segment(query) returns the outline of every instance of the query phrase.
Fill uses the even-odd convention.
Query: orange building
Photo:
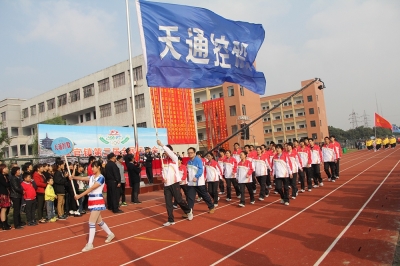
[[[230,83],[224,83],[223,85],[209,88],[198,89],[194,90],[194,96],[196,115],[198,140],[200,150],[208,150],[213,147],[222,140],[231,135],[239,130],[242,123],[248,123],[270,109],[277,105],[283,100],[291,95],[295,91],[275,95],[262,97],[246,89],[239,85]],[[251,144],[255,145],[268,144],[272,141],[276,143],[282,143],[305,137],[312,137],[319,142],[326,136],[328,136],[328,127],[323,90],[318,89],[319,83],[314,83],[302,92],[298,94],[261,119],[250,127],[249,136],[249,140],[242,140],[240,134],[236,136],[228,142],[228,147],[232,150],[234,142],[238,142],[242,146],[246,144]],[[302,87],[313,80],[307,80],[300,83]],[[225,120],[221,120],[221,115],[225,115]],[[214,104],[221,105],[217,109]]]

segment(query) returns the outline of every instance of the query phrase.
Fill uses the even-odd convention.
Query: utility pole
[[[354,129],[358,127],[358,123],[359,121],[357,119],[357,113],[354,112],[354,109],[353,109],[351,114],[348,116],[350,116],[349,118],[351,126],[352,124],[352,129]]]
[[[363,115],[364,116],[360,116],[363,118],[364,127],[367,128],[369,127],[368,120],[368,116],[365,111],[365,109]]]

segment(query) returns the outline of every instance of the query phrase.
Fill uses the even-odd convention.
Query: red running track
[[[65,221],[17,230],[0,232],[0,260],[2,265],[27,265],[50,264],[67,265],[73,263],[81,265],[98,264],[121,265],[125,264],[144,265],[277,265],[310,264],[333,265],[353,263],[364,265],[391,264],[398,236],[399,187],[400,163],[400,153],[397,149],[374,152],[361,151],[345,155],[341,162],[341,171],[340,178],[336,183],[324,182],[325,186],[302,194],[288,206],[279,204],[279,197],[273,194],[263,202],[257,201],[255,205],[246,204],[245,208],[237,208],[238,201],[226,202],[222,196],[219,206],[214,214],[208,214],[206,205],[202,203],[195,205],[195,217],[192,222],[179,218],[182,213],[180,210],[175,211],[176,225],[165,228],[160,225],[167,219],[161,191],[140,196],[142,200],[148,200],[141,205],[130,205],[124,208],[125,214],[115,215],[105,210],[102,214],[116,236],[112,243],[105,244],[105,232],[98,231],[94,240],[95,249],[88,253],[80,253],[87,240],[87,215],[80,218],[70,218]]]

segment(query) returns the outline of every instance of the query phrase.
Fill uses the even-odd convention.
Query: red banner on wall
[[[207,145],[209,150],[228,137],[226,117],[225,107],[223,98],[220,98],[212,100],[206,101],[202,103],[204,110],[206,128],[207,136]],[[228,149],[228,143],[223,144],[223,148]]]
[[[151,97],[153,105],[155,119],[157,128],[167,128],[168,140],[169,144],[197,144],[197,136],[195,128],[194,114],[193,111],[192,90],[188,89],[164,88],[157,87],[155,88],[150,88]]]

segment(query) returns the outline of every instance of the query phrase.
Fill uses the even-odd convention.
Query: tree
[[[3,159],[5,153],[5,149],[8,148],[11,142],[11,140],[8,135],[8,133],[6,129],[1,129],[0,132],[0,159]],[[0,128],[2,128],[2,124],[0,121]]]
[[[55,116],[55,117],[48,119],[40,123],[42,124],[61,125],[66,125],[66,120],[64,119],[60,116]],[[32,144],[32,150],[35,157],[36,155],[36,158],[39,154],[39,143],[38,136],[37,131],[38,133],[37,127],[36,129],[33,143]]]
[[[350,129],[346,131],[343,130],[339,128],[336,128],[332,126],[328,126],[329,135],[335,135],[336,139],[340,142],[345,142],[346,140],[353,141],[360,140],[358,139],[364,140],[368,139],[373,136],[375,136],[375,129],[373,128],[366,128],[363,126],[358,127],[354,129]],[[388,136],[393,135],[392,131],[389,129],[381,128],[377,127],[376,130],[376,136],[379,137],[384,137]]]

